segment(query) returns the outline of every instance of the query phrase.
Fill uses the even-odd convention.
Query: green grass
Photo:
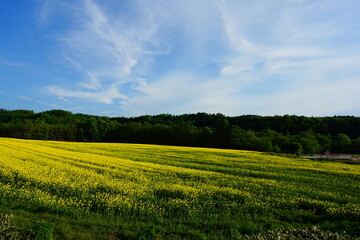
[[[34,239],[217,239],[239,239],[245,236],[266,236],[269,230],[282,234],[281,229],[291,229],[295,232],[317,226],[326,231],[341,233],[345,231],[350,236],[360,235],[360,166],[341,162],[322,161],[270,155],[265,153],[245,151],[132,144],[86,143],[75,143],[23,140],[0,138],[0,213],[13,214],[12,223],[15,231],[30,236]]]

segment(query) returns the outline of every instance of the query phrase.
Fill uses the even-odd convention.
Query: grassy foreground
[[[281,228],[308,228],[314,225],[333,232],[346,232],[351,235],[360,235],[360,165],[274,156],[265,153],[246,151],[133,144],[87,143],[76,143],[24,140],[0,138],[0,214],[13,214],[13,224],[35,238],[44,239],[53,237],[57,239],[237,239],[246,234],[254,234]]]

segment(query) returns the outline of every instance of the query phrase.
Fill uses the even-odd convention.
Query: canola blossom
[[[282,157],[264,153],[249,151],[133,144],[105,143],[79,143],[26,140],[0,138],[0,197],[3,201],[26,210],[41,210],[52,214],[79,215],[94,213],[126,219],[138,219],[155,222],[161,225],[166,220],[189,225],[197,223],[206,224],[222,223],[224,219],[228,219],[226,224],[237,226],[245,219],[251,219],[265,229],[278,222],[286,226],[296,221],[289,216],[302,219],[295,224],[305,224],[338,221],[360,221],[360,165],[339,162],[321,161],[306,159]]]

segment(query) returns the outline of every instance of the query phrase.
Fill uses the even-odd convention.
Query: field
[[[54,142],[0,138],[0,214],[13,214],[13,224],[19,229],[25,229],[34,236],[42,231],[51,235],[56,239],[237,239],[246,234],[263,233],[271,229],[288,228],[300,229],[315,226],[334,232],[344,232],[351,235],[360,235],[360,165],[336,162],[275,156],[264,153],[247,151],[132,144],[84,143]]]

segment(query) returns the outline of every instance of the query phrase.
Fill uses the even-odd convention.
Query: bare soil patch
[[[346,160],[359,161],[360,159],[359,157],[351,154],[346,154],[333,153],[329,154],[316,154],[308,156],[301,156],[301,158],[319,159],[325,159],[342,160]]]

